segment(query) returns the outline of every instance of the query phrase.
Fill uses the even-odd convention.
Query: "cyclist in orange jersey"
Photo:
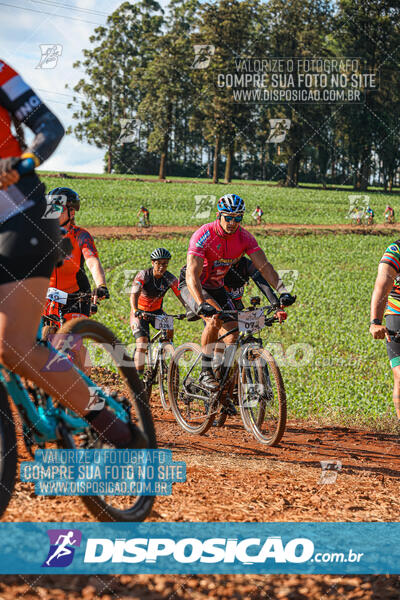
[[[94,294],[94,299],[102,300],[110,297],[106,282],[104,270],[101,264],[93,238],[88,231],[75,225],[75,212],[80,210],[80,199],[77,193],[70,188],[60,187],[52,190],[48,196],[49,207],[60,206],[64,207],[59,218],[59,224],[67,230],[66,236],[72,244],[72,252],[66,258],[61,266],[54,269],[48,286],[68,293],[67,304],[61,306],[61,312],[65,320],[73,318],[90,316],[91,302],[89,295],[91,289],[89,281],[84,268],[85,262],[92,275],[96,286]],[[43,315],[50,315],[54,313],[54,309],[50,300],[48,300]],[[82,298],[82,293],[86,294],[86,298]]]

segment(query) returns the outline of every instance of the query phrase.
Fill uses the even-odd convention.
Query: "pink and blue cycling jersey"
[[[193,234],[190,240],[188,254],[196,255],[204,259],[203,269],[200,278],[202,286],[208,289],[215,289],[223,287],[225,274],[226,274],[234,261],[245,254],[250,255],[260,249],[258,243],[252,234],[239,226],[235,233],[231,234],[227,234],[222,228],[218,220],[204,225]]]

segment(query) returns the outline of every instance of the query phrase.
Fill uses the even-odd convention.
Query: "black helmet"
[[[49,198],[56,197],[58,196],[63,197],[60,201],[60,205],[75,209],[78,212],[80,208],[80,197],[75,191],[70,188],[64,187],[57,187],[50,191],[48,195]],[[64,197],[66,197],[65,204],[64,201]]]
[[[169,259],[168,260],[172,259],[171,258],[171,254],[167,249],[160,247],[161,248],[157,248],[150,254],[151,260]]]

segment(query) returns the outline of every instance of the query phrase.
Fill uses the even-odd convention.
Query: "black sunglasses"
[[[233,220],[236,222],[241,222],[243,218],[243,215],[233,216],[228,215],[228,216],[224,214],[224,217],[227,222],[231,222]]]

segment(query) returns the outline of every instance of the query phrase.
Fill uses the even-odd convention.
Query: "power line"
[[[53,17],[68,19],[76,21],[81,22],[92,24],[97,26],[101,26],[103,24],[93,22],[78,18],[73,17],[54,14],[50,15],[46,12],[32,9],[5,3],[0,1],[0,5],[6,6],[19,9],[37,13],[42,14]]]
[[[43,100],[46,102],[52,103],[56,103],[63,104],[66,106],[68,106],[68,104],[73,104],[77,106],[78,106],[78,103],[73,102],[69,103],[65,101],[64,102],[62,101],[52,99],[44,98]]]
[[[60,92],[53,90],[48,90],[40,88],[34,88],[37,89],[39,91],[47,93],[52,93],[65,96],[72,98],[77,96],[83,98],[85,97],[83,95],[73,94],[69,94]]]
[[[64,9],[78,11],[83,12],[83,14],[91,15],[95,16],[98,15],[107,17],[108,13],[91,9],[76,7],[63,3],[58,2],[54,2],[50,0],[30,0],[35,4],[39,3],[57,7]]]

